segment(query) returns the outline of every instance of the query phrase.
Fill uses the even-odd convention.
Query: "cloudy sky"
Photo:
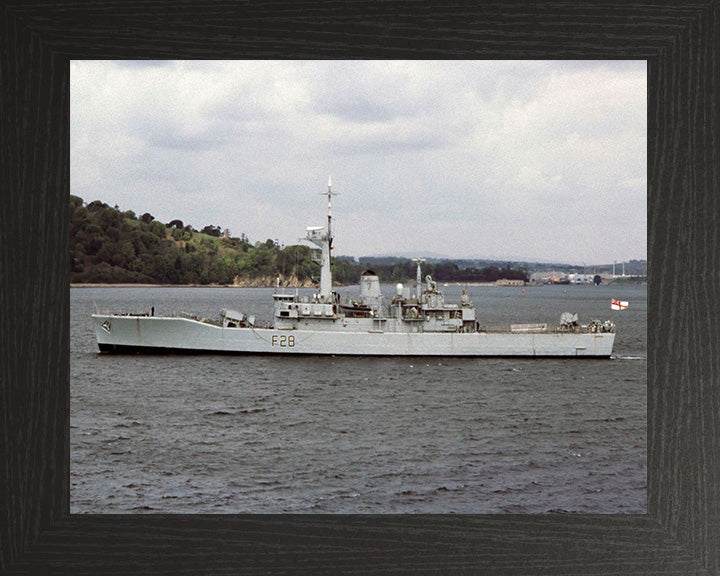
[[[466,258],[528,259],[592,265],[647,257],[646,151],[647,103],[646,62],[638,61],[76,61],[71,63],[71,194],[141,214],[147,212],[165,223],[176,218],[199,229],[209,224],[229,229],[233,237],[245,233],[252,242],[275,238],[285,245],[297,243],[307,225],[324,225],[326,205],[322,195],[332,174],[334,230],[336,255],[428,255]]]

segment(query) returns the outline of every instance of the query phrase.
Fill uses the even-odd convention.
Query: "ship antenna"
[[[417,263],[416,289],[416,295],[419,303],[421,299],[421,284],[422,280],[421,271],[421,263],[425,262],[426,260],[422,258],[413,258],[412,261]]]
[[[311,239],[314,243],[322,247],[321,266],[320,295],[324,300],[329,302],[332,297],[331,251],[333,238],[331,226],[332,216],[332,206],[331,201],[333,195],[339,194],[332,191],[332,187],[331,176],[328,179],[328,189],[326,193],[328,200],[328,218],[327,231],[321,240],[317,239]]]
[[[327,234],[330,247],[332,247],[332,235],[331,228],[332,212],[332,208],[331,199],[333,195],[337,195],[340,193],[332,191],[332,186],[331,175],[329,175],[328,180],[328,188],[327,192],[328,204],[328,217]]]

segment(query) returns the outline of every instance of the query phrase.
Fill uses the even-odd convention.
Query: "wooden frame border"
[[[645,2],[457,2],[444,5],[426,1],[277,2],[116,0],[94,3],[5,1],[0,8],[0,204],[0,571],[10,573],[125,574],[346,573],[621,574],[719,574],[720,568],[720,361],[718,285],[718,162],[719,0],[693,0],[675,5]],[[650,271],[648,402],[648,515],[326,516],[69,515],[69,260],[68,253],[69,133],[69,61],[73,59],[159,58],[319,58],[640,59],[648,61],[648,215]]]

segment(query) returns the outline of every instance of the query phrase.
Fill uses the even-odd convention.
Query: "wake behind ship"
[[[91,315],[99,351],[122,353],[191,353],[349,355],[372,356],[476,356],[573,357],[606,358],[611,356],[615,335],[615,325],[609,320],[579,324],[576,314],[563,313],[557,326],[550,328],[545,324],[513,324],[506,330],[485,330],[476,319],[476,310],[467,293],[463,293],[458,303],[446,303],[435,281],[429,275],[422,282],[421,259],[417,259],[417,279],[415,292],[399,283],[389,304],[384,303],[378,276],[371,270],[362,273],[357,299],[343,299],[333,290],[330,251],[332,244],[332,186],[329,180],[327,194],[327,227],[306,227],[306,239],[319,248],[321,270],[319,291],[310,297],[282,291],[278,287],[273,295],[273,325],[257,326],[252,315],[228,309],[222,310],[218,320],[202,319],[191,315],[163,316],[129,313],[98,313]]]

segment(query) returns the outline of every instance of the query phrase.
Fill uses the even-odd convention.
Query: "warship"
[[[144,313],[94,313],[92,319],[100,353],[284,354],[378,356],[554,357],[610,358],[615,336],[615,325],[609,320],[594,320],[580,325],[576,314],[564,312],[554,328],[542,323],[512,324],[506,329],[484,329],[477,318],[475,306],[465,290],[457,303],[447,303],[435,280],[429,275],[422,279],[421,259],[417,258],[416,290],[398,283],[389,302],[385,304],[377,274],[370,269],[361,275],[358,296],[342,298],[333,288],[331,269],[332,229],[332,183],[329,179],[327,193],[327,226],[307,226],[305,239],[314,244],[320,266],[319,291],[310,296],[282,290],[278,281],[273,295],[273,323],[266,326],[257,325],[253,315],[229,309],[221,310],[219,319],[201,318],[185,313],[165,317]]]

